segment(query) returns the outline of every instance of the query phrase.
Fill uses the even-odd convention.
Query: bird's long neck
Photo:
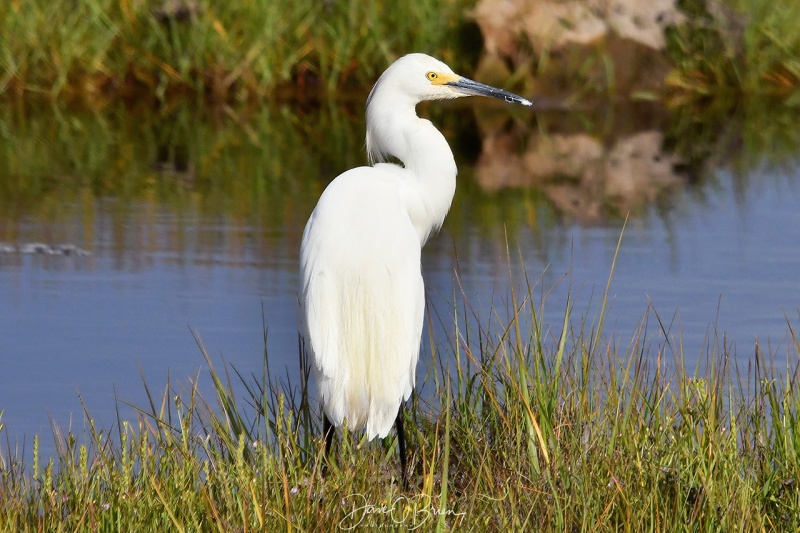
[[[419,201],[410,200],[408,206],[409,214],[419,233],[422,244],[440,227],[451,205],[455,190],[457,169],[452,152],[445,138],[431,122],[417,117],[414,102],[400,103],[394,102],[388,106],[374,106],[383,111],[368,110],[368,123],[374,126],[367,131],[367,143],[371,158],[380,160],[382,155],[394,156],[402,162],[407,170],[411,188],[417,196]]]

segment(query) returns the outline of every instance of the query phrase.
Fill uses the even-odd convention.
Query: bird
[[[417,116],[416,105],[422,101],[451,99],[474,95],[490,97],[529,106],[533,103],[519,95],[462,77],[441,61],[419,52],[398,58],[381,75],[370,92],[366,105],[366,149],[370,165],[349,169],[334,179],[323,191],[305,226],[300,247],[300,283],[301,331],[323,413],[325,457],[329,454],[335,428],[345,426],[351,430],[365,430],[367,440],[386,437],[396,425],[402,483],[407,486],[403,404],[413,391],[423,325],[425,296],[420,253],[427,240],[441,227],[455,194],[457,169],[454,156],[443,134],[428,120]],[[401,164],[388,162],[391,157]]]

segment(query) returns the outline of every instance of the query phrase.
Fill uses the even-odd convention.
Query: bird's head
[[[471,80],[457,74],[443,62],[425,54],[413,53],[402,57],[393,63],[380,78],[371,92],[369,102],[379,91],[397,99],[404,97],[416,102],[431,100],[449,99],[475,95],[490,97],[529,106],[532,102],[516,94]]]
[[[473,81],[457,74],[443,62],[424,54],[415,53],[404,56],[397,60],[382,74],[369,95],[366,112],[367,124],[366,146],[369,158],[372,163],[384,161],[386,155],[401,157],[403,140],[397,136],[398,126],[396,121],[404,117],[416,117],[414,108],[420,101],[450,99],[474,95],[491,97],[530,106],[531,102],[524,98],[510,92]]]

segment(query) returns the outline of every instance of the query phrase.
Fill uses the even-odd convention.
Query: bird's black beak
[[[458,92],[465,95],[474,95],[490,97],[503,100],[510,103],[516,103],[531,107],[532,102],[520,96],[510,92],[484,84],[472,80],[461,76],[458,80],[447,82],[445,85],[452,87]]]

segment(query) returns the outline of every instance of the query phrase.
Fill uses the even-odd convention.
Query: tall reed
[[[391,60],[410,51],[428,51],[460,65],[456,47],[468,0],[424,0],[411,3],[371,2],[322,2],[311,0],[249,0],[229,4],[199,1],[35,0],[11,3],[0,20],[0,61],[0,93],[41,94],[53,99],[76,99],[95,104],[106,99],[166,99],[188,93],[203,99],[246,100],[274,93],[281,88],[316,92],[335,89],[347,84],[370,84]]]

